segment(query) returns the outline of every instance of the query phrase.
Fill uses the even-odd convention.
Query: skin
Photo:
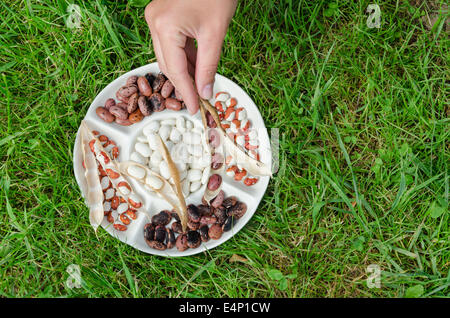
[[[205,99],[210,99],[212,95],[215,75],[220,57],[223,42],[228,26],[236,8],[237,0],[152,0],[145,10],[145,17],[150,29],[154,49],[160,69],[171,81],[181,94],[189,112],[194,115],[198,110],[198,95]]]

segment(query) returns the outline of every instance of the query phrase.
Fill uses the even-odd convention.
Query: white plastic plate
[[[123,232],[117,231],[105,218],[102,224],[103,228],[114,237],[127,244],[146,253],[164,256],[188,256],[212,249],[228,240],[241,230],[254,214],[267,188],[270,177],[262,177],[254,186],[247,186],[240,182],[235,181],[223,172],[222,177],[223,183],[222,187],[226,197],[234,195],[241,201],[245,202],[248,208],[245,214],[230,231],[224,232],[221,238],[217,240],[210,240],[194,250],[190,248],[183,252],[179,252],[176,247],[162,251],[151,249],[144,240],[143,231],[144,225],[149,222],[149,218],[164,209],[172,210],[171,206],[165,201],[153,193],[148,192],[143,186],[131,178],[125,177],[133,187],[134,191],[144,200],[144,204],[147,215],[138,212],[138,218],[130,223],[127,230]],[[88,110],[85,119],[90,129],[98,131],[116,142],[120,150],[118,161],[124,161],[128,160],[138,136],[142,134],[142,129],[149,121],[184,116],[201,125],[201,117],[199,111],[192,117],[185,109],[180,111],[165,110],[146,117],[140,122],[129,126],[121,126],[115,123],[110,124],[103,121],[97,116],[95,111],[98,106],[103,106],[108,97],[116,99],[115,94],[118,89],[125,84],[127,77],[134,75],[142,76],[149,72],[155,74],[160,72],[157,63],[153,63],[138,68],[124,74],[105,87],[95,98]],[[223,76],[216,74],[214,89],[214,95],[220,91],[225,91],[238,100],[238,107],[244,107],[247,111],[252,128],[257,129],[260,144],[259,148],[260,160],[270,167],[272,159],[269,137],[262,117],[256,105],[246,93],[235,83]],[[83,195],[85,197],[86,185],[82,163],[82,153],[80,147],[79,130],[74,144],[73,163],[75,177]],[[185,200],[187,204],[200,204],[204,189],[204,186],[192,194]],[[87,223],[89,219],[87,212],[85,218]],[[214,105],[214,100],[209,101]]]

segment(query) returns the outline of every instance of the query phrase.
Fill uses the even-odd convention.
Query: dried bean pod
[[[137,83],[139,90],[140,93],[145,96],[149,97],[152,93],[152,88],[147,79],[145,76],[142,76],[138,78]]]
[[[148,116],[152,113],[154,108],[147,98],[146,96],[140,96],[138,99],[138,106],[141,112],[144,116]]]
[[[110,113],[108,109],[105,108],[100,106],[96,110],[96,114],[103,120],[108,123],[109,123],[113,122],[115,118],[113,114]]]

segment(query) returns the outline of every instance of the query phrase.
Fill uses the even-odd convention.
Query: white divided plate
[[[106,231],[123,242],[146,253],[164,256],[186,256],[196,254],[213,248],[223,243],[239,232],[251,218],[255,212],[267,188],[270,177],[262,177],[254,186],[246,186],[241,182],[237,182],[223,173],[222,178],[225,197],[234,196],[247,204],[247,211],[231,230],[223,233],[222,237],[218,240],[210,240],[195,249],[188,249],[183,252],[179,252],[176,247],[162,251],[151,249],[144,240],[143,231],[144,225],[149,222],[149,217],[165,209],[172,210],[171,206],[165,201],[153,193],[148,192],[143,186],[131,178],[125,177],[131,184],[134,190],[143,200],[148,216],[142,213],[138,213],[138,218],[130,223],[127,230],[123,232],[118,231],[104,218],[102,226]],[[183,116],[202,126],[200,112],[192,116],[184,109],[180,111],[165,110],[146,117],[140,122],[129,126],[121,126],[115,123],[109,124],[103,121],[97,116],[95,111],[98,106],[102,106],[108,98],[116,99],[115,94],[118,89],[125,84],[126,80],[129,76],[136,75],[142,76],[149,72],[155,74],[159,73],[158,63],[153,63],[138,68],[124,74],[105,87],[96,97],[86,113],[85,119],[90,129],[98,131],[116,142],[120,150],[118,161],[128,161],[137,138],[142,133],[142,129],[152,120],[158,120]],[[257,107],[248,95],[236,83],[218,74],[215,76],[214,95],[220,91],[225,91],[238,100],[238,106],[244,107],[247,111],[252,128],[257,129],[260,144],[259,151],[261,161],[270,167],[272,163],[272,157],[269,136],[262,117]],[[80,147],[79,130],[74,144],[73,163],[74,171],[77,182],[84,196],[86,192],[86,183],[84,177],[84,170],[82,166],[82,153]],[[193,193],[185,200],[187,204],[200,204],[204,189],[204,185],[201,189]],[[89,218],[87,213],[85,217],[87,223]]]

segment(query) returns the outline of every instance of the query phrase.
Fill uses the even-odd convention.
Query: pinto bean
[[[115,105],[115,106],[119,107],[125,110],[126,111],[127,111],[128,105],[129,104],[122,102],[120,102]]]
[[[161,73],[159,73],[154,80],[152,84],[152,88],[154,93],[155,93],[159,92],[162,88],[166,80],[166,77]]]
[[[130,114],[134,112],[138,107],[138,103],[139,95],[140,94],[136,93],[132,95],[131,95],[128,102],[127,106],[127,110]]]
[[[163,85],[161,89],[161,95],[165,98],[169,97],[174,89],[174,87],[170,80],[166,80]]]
[[[173,110],[177,111],[181,109],[181,103],[175,99],[173,98],[166,98],[164,104],[165,102],[165,108],[172,110]]]
[[[124,103],[128,103],[128,99],[130,98],[126,97],[125,97],[121,95],[120,94],[118,90],[116,93],[116,98],[120,101]]]
[[[163,111],[165,108],[164,98],[163,98],[161,94],[157,93],[153,93],[150,97],[149,101],[154,111],[157,112]]]
[[[211,206],[215,208],[217,208],[221,206],[224,200],[224,195],[225,195],[223,190],[221,190],[218,194],[211,202]]]
[[[120,125],[125,126],[127,126],[132,125],[132,121],[131,123],[128,119],[129,118],[125,119],[116,118],[115,122]]]
[[[113,122],[115,118],[113,114],[111,114],[109,110],[104,107],[101,107],[101,106],[96,109],[96,114],[103,120],[108,123],[109,123]]]
[[[138,87],[135,85],[127,85],[129,86],[124,86],[122,87],[118,90],[118,94],[123,97],[128,98],[135,93],[139,92],[138,91]]]
[[[129,77],[128,78],[126,82],[126,85],[136,85],[137,83],[138,76],[134,75]]]
[[[153,108],[151,103],[148,100],[146,96],[140,96],[138,99],[138,106],[141,112],[144,116],[148,116],[153,112]]]
[[[128,113],[122,108],[118,106],[111,106],[109,110],[111,114],[115,116],[117,118],[124,120],[128,118]]]
[[[149,83],[146,77],[144,76],[142,76],[137,79],[137,83],[139,91],[142,95],[149,97],[152,93],[152,88]]]
[[[115,106],[116,104],[115,100],[112,98],[110,98],[106,100],[104,107],[107,109],[108,109],[112,106]]]

